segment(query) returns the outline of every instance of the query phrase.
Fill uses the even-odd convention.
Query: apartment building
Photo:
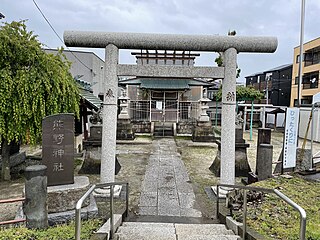
[[[320,91],[319,79],[320,65],[320,37],[307,42],[303,45],[302,70],[301,98],[301,104],[312,104],[312,96]],[[294,48],[293,68],[292,75],[292,84],[291,95],[290,106],[297,106],[298,90],[299,72],[300,50],[300,46]]]

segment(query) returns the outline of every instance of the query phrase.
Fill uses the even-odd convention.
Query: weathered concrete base
[[[48,214],[48,222],[50,226],[54,226],[54,225],[67,223],[74,220],[75,218],[75,210],[69,210],[71,211],[67,211],[61,212]],[[81,218],[82,220],[86,220],[94,218],[98,216],[98,209],[96,203],[95,198],[91,195],[89,199],[89,205],[81,209]]]
[[[64,212],[70,210],[74,211],[77,202],[84,194],[88,190],[90,185],[88,177],[84,176],[74,176],[74,184],[61,185],[57,186],[52,186],[48,187],[48,196],[47,200],[48,208],[48,213]],[[89,206],[89,200],[88,200],[84,202],[84,206]]]
[[[297,156],[295,171],[297,172],[301,171],[305,171],[311,169],[311,149],[304,149],[303,152],[301,148],[297,148],[296,156]]]
[[[243,143],[236,143],[235,150],[235,176],[237,177],[244,176],[242,177],[247,177],[249,172],[251,172],[251,169],[248,162],[247,153],[247,149],[249,146],[249,144]],[[215,176],[219,177],[220,176],[220,172],[221,152],[221,145],[220,141],[216,141],[218,145],[218,149],[216,157],[212,164],[209,168],[215,175]]]
[[[118,119],[117,124],[117,133],[116,138],[119,140],[132,140],[135,138],[135,134],[133,129],[133,125],[130,121],[130,119]]]
[[[218,195],[217,186],[211,186],[211,188],[215,195],[219,197],[219,198],[223,198],[224,199],[226,198],[229,191],[229,188],[220,187],[219,190],[219,196]]]
[[[107,199],[105,198],[110,198],[110,187],[106,187],[104,188],[96,188],[93,193],[93,196],[99,201]],[[119,198],[121,193],[122,187],[122,185],[115,185],[114,188],[114,195],[113,193],[114,198]]]
[[[211,125],[211,122],[197,122],[197,124],[194,128],[192,134],[192,141],[197,142],[213,142],[215,141],[215,137],[214,133],[213,128]]]

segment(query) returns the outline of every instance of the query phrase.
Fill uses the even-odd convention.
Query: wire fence
[[[200,107],[199,102],[191,101],[181,101],[181,102],[174,100],[167,100],[163,101],[151,100],[152,101],[144,100],[137,101],[130,101],[129,108],[129,112],[131,120],[136,121],[169,121],[173,122],[184,121],[192,121],[190,122],[196,121],[200,113]]]

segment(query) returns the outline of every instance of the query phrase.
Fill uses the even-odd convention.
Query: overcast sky
[[[242,53],[238,55],[238,64],[242,71],[240,81],[244,81],[244,77],[254,73],[267,70],[293,61],[293,48],[299,45],[300,31],[301,0],[36,0],[36,2],[61,38],[65,30],[81,30],[115,32],[173,33],[184,34],[200,34],[227,35],[228,30],[236,30],[238,36],[274,36],[278,38],[278,48],[275,54],[266,54]],[[62,43],[46,22],[32,0],[0,0],[0,12],[6,16],[2,21],[8,22],[28,19],[27,23],[28,29],[33,31],[39,36],[39,40],[49,48],[61,47]],[[320,0],[306,0],[305,31],[304,37],[305,42],[320,37]],[[200,58],[195,60],[197,65],[213,65],[216,56],[212,54],[203,54]],[[134,63],[134,58],[127,52],[121,52],[120,57],[120,63]],[[103,50],[91,49],[102,58],[104,58]]]

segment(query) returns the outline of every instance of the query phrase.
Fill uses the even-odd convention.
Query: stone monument
[[[56,114],[44,118],[42,122],[42,151],[43,161],[47,168],[48,186],[68,184],[74,184],[74,114]]]
[[[42,160],[47,168],[46,173],[48,185],[47,195],[48,213],[49,213],[48,217],[49,225],[53,225],[67,222],[73,219],[75,214],[74,210],[76,203],[87,190],[89,189],[90,185],[88,177],[84,176],[74,176],[74,115],[69,113],[50,115],[43,119],[42,126],[43,135],[42,140]],[[86,216],[93,216],[97,214],[97,207],[94,199],[92,198],[84,204]]]

